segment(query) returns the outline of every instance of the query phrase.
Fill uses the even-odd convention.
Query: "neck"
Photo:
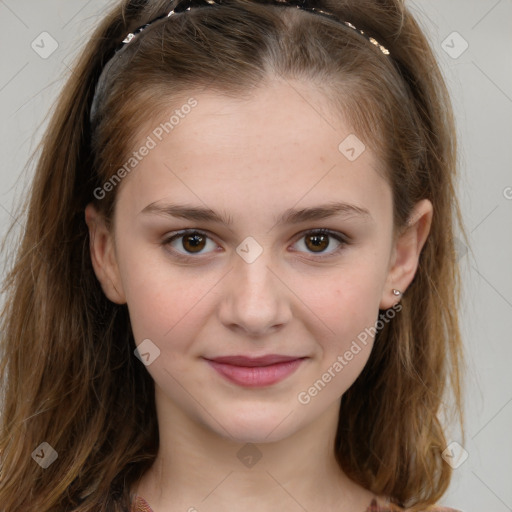
[[[230,510],[236,502],[236,509],[249,509],[254,512],[263,512],[279,510],[321,510],[352,511],[357,510],[366,511],[374,495],[351,481],[340,468],[334,456],[334,446],[340,401],[336,402],[311,424],[287,438],[272,442],[246,443],[223,437],[188,416],[164,397],[160,389],[156,388],[156,399],[160,441],[159,452],[152,467],[142,478],[135,493],[143,497],[158,511],[207,509],[212,512]]]

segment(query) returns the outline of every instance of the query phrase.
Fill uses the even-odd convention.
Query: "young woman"
[[[441,456],[448,442],[440,420],[454,411],[463,425],[460,383],[462,356],[458,319],[459,279],[453,240],[456,221],[465,235],[454,187],[457,158],[454,123],[448,92],[428,41],[402,0],[291,2],[252,0],[193,1],[131,0],[115,6],[88,41],[59,100],[44,140],[27,207],[25,228],[13,267],[6,280],[1,349],[2,406],[0,502],[4,511],[75,511],[330,511],[447,510],[436,505],[450,484],[451,468]]]

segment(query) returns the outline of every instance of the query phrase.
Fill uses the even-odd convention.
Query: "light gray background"
[[[464,446],[470,457],[454,471],[454,481],[441,503],[469,512],[512,512],[512,271],[512,24],[512,0],[416,0],[408,3],[427,33],[438,56],[451,92],[457,118],[460,147],[460,198],[473,254],[460,247],[460,258],[464,274],[464,307],[460,313],[469,363],[466,392],[467,422],[467,440]],[[0,63],[0,114],[1,118],[0,153],[0,235],[4,234],[13,212],[13,201],[23,197],[25,184],[30,178],[33,168],[24,169],[46,126],[46,115],[68,75],[73,58],[102,14],[112,3],[104,0],[0,0]],[[31,46],[34,40],[42,48],[41,38],[45,38],[45,52],[51,48],[48,36],[39,36],[46,31],[59,43],[56,51],[44,59]],[[451,440],[461,441],[455,430]],[[465,44],[470,46],[459,55]]]

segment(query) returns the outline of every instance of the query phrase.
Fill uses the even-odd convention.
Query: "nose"
[[[220,320],[227,328],[252,337],[262,337],[283,328],[290,320],[292,316],[290,300],[293,294],[286,285],[283,273],[267,254],[271,251],[265,251],[254,261],[249,263],[239,256],[235,255],[232,269],[224,281],[222,293],[223,298],[218,311]]]

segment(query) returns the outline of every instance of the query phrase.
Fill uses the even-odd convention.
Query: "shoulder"
[[[407,512],[407,510],[391,504],[388,502],[384,504],[379,504],[374,498],[372,502],[366,512]],[[448,507],[438,506],[431,506],[423,512],[462,512],[462,511]]]

